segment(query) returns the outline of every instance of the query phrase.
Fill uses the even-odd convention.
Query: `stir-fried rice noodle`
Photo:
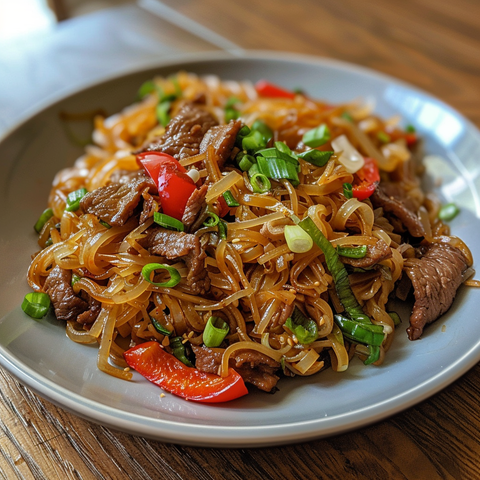
[[[304,253],[293,253],[285,241],[285,226],[294,224],[294,217],[309,217],[333,246],[371,246],[382,240],[391,250],[392,255],[368,271],[349,269],[350,286],[357,300],[374,325],[383,325],[385,336],[376,365],[382,363],[394,337],[395,324],[387,311],[387,303],[402,272],[404,260],[399,237],[381,209],[374,209],[369,199],[345,198],[343,184],[352,184],[355,176],[339,160],[343,152],[335,152],[324,166],[318,167],[300,158],[299,185],[294,187],[289,180],[272,180],[269,193],[254,193],[248,175],[231,162],[219,167],[213,147],[193,157],[182,158],[180,163],[188,169],[199,168],[202,183],[207,177],[206,203],[211,204],[228,189],[241,206],[229,208],[226,238],[220,239],[217,227],[199,226],[195,233],[208,248],[204,266],[210,279],[210,290],[204,295],[193,294],[186,281],[188,271],[183,262],[153,255],[139,243],[153,223],[152,217],[139,225],[138,215],[132,217],[122,226],[105,227],[95,215],[65,211],[67,194],[82,187],[90,191],[108,184],[112,174],[119,170],[135,171],[139,168],[134,153],[141,146],[164,133],[156,118],[157,95],[151,94],[111,118],[95,118],[94,146],[89,146],[73,167],[61,171],[56,175],[48,202],[56,220],[45,225],[39,239],[42,250],[34,257],[28,272],[28,282],[35,291],[43,291],[46,277],[55,265],[80,275],[73,288],[76,294],[83,292],[102,303],[100,313],[93,324],[85,326],[74,320],[67,322],[67,337],[78,343],[99,343],[98,367],[109,374],[126,379],[132,378],[121,355],[130,346],[153,339],[168,347],[169,338],[153,328],[152,318],[193,345],[201,345],[203,331],[210,315],[220,316],[229,326],[219,373],[227,376],[230,358],[241,350],[253,350],[282,363],[285,374],[312,375],[329,365],[336,371],[345,371],[355,352],[364,360],[368,354],[366,347],[347,342],[334,320],[334,314],[343,312],[324,254],[316,245]],[[436,242],[439,236],[462,249],[471,261],[468,249],[461,241],[449,236],[448,228],[434,222],[440,206],[434,198],[424,194],[416,177],[405,173],[414,159],[403,138],[385,143],[378,141],[376,134],[397,128],[373,115],[371,106],[354,103],[335,107],[300,94],[290,98],[261,98],[249,82],[223,82],[214,77],[201,78],[180,72],[175,79],[159,78],[154,81],[167,93],[180,89],[183,97],[172,102],[172,118],[185,102],[204,96],[205,106],[220,122],[224,122],[224,105],[234,95],[241,122],[250,126],[257,120],[263,120],[273,131],[273,141],[284,141],[292,150],[301,151],[303,134],[321,124],[327,124],[333,139],[344,135],[349,144],[363,156],[375,159],[382,173],[393,173],[421,206],[419,215],[429,241]],[[295,306],[318,325],[318,338],[310,344],[301,344],[293,332],[285,326],[285,319]],[[149,263],[163,263],[177,267],[182,280],[179,285],[169,288],[155,286],[141,275],[142,268]],[[169,276],[157,270],[155,282],[163,281]],[[319,149],[333,151],[329,141]],[[356,121],[345,119],[345,111]],[[44,247],[49,236],[53,243]]]

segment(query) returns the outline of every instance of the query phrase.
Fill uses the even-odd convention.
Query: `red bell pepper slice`
[[[292,99],[296,97],[295,93],[286,90],[276,85],[271,83],[266,80],[259,80],[255,85],[255,89],[260,96],[274,98],[288,98]]]
[[[201,372],[195,368],[188,367],[172,355],[168,353],[156,342],[148,342],[138,345],[124,352],[124,357],[128,365],[144,376],[148,380],[173,394],[189,400],[205,403],[217,403],[229,401],[249,393],[242,378],[235,370],[229,369],[228,377],[223,377],[213,374]]]
[[[137,155],[137,161],[146,171],[157,185],[159,196],[161,201],[162,211],[166,214],[180,220],[182,219],[186,204],[191,195],[196,189],[194,182],[186,173],[186,169],[173,157],[165,153],[159,152],[144,152]]]
[[[217,201],[219,209],[219,214],[217,215],[222,218],[229,213],[230,209],[230,208],[225,200],[223,196],[219,196],[221,197],[218,197]]]
[[[352,192],[354,197],[361,201],[364,200],[372,195],[380,181],[380,173],[376,161],[372,158],[366,157],[364,166],[360,170],[356,172],[354,179]]]

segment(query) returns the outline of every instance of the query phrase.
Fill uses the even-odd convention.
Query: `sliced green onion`
[[[152,323],[152,324],[157,332],[166,336],[170,336],[172,333],[173,332],[169,330],[159,323],[154,317],[150,316],[149,316]]]
[[[208,210],[207,215],[208,215],[206,220],[204,221],[203,225],[206,227],[212,227],[217,226],[220,220],[217,214],[213,212],[209,211]]]
[[[327,164],[327,163],[334,152],[330,151],[322,151],[314,149],[298,154],[298,157],[316,166],[321,167]]]
[[[53,217],[53,211],[51,208],[47,208],[41,215],[34,226],[35,232],[40,233],[43,228],[45,224],[49,219]]]
[[[288,246],[291,251],[295,253],[304,253],[310,251],[313,246],[313,241],[310,235],[298,225],[286,225],[284,229],[284,235]]]
[[[247,136],[251,131],[249,127],[247,125],[243,125],[245,126],[242,126],[238,133],[236,137],[235,144],[236,147],[238,148],[242,148],[242,144],[243,138]]]
[[[295,154],[284,144],[286,149],[281,150],[275,147],[259,150],[256,154],[269,159],[273,158],[276,159],[281,159],[285,161],[293,164],[296,166],[298,165],[298,161]],[[283,142],[276,142],[280,144]]]
[[[83,278],[75,273],[72,274],[71,283],[72,288],[76,283],[82,279]]]
[[[68,194],[66,202],[66,210],[69,211],[75,211],[79,209],[81,200],[88,192],[86,188],[81,188]]]
[[[272,179],[286,179],[290,180],[294,186],[298,186],[299,182],[298,174],[296,165],[288,161],[286,161],[281,158],[266,158],[262,156],[257,156],[257,163],[259,172]]]
[[[183,344],[181,335],[170,339],[170,346],[172,350],[173,355],[179,360],[187,366],[192,367],[194,366],[187,356],[186,348],[185,344]]]
[[[253,124],[251,128],[252,130],[260,132],[263,136],[265,140],[265,146],[273,137],[273,132],[272,130],[264,121],[260,120],[256,120]]]
[[[405,131],[409,133],[414,133],[416,132],[416,128],[412,125],[410,124],[406,126]]]
[[[52,245],[53,243],[53,239],[50,237],[45,243],[44,248],[45,248]]]
[[[298,340],[302,344],[309,344],[315,341],[318,337],[318,325],[313,319],[306,317],[298,307],[295,307],[291,317],[286,320],[285,325],[288,329],[292,331]]]
[[[261,173],[256,173],[250,177],[250,182],[252,186],[254,193],[265,193],[271,190],[271,184],[267,176]]]
[[[292,92],[298,95],[305,95],[305,91],[300,87],[294,87],[296,88],[292,89]]]
[[[255,163],[249,168],[248,173],[250,177],[254,175],[255,174],[260,173],[259,167],[257,163]]]
[[[343,193],[345,197],[345,198],[349,199],[353,198],[353,188],[352,184],[348,183],[344,183],[343,186]]]
[[[443,221],[450,221],[454,219],[460,212],[460,209],[453,203],[449,203],[442,206],[438,214],[438,218]]]
[[[140,100],[144,98],[146,96],[154,92],[157,88],[156,84],[151,80],[148,80],[141,85],[137,93],[137,98]]]
[[[151,263],[145,265],[142,269],[142,275],[144,279],[153,285],[158,287],[165,288],[172,288],[176,286],[181,280],[181,276],[177,269],[173,267],[167,265],[155,263]],[[164,268],[170,275],[170,280],[165,282],[157,283],[151,280],[151,275],[155,270],[159,270]]]
[[[203,341],[204,345],[210,348],[220,346],[226,336],[229,332],[229,326],[223,319],[219,317],[211,316],[208,320],[203,333]]]
[[[249,171],[252,165],[256,163],[255,158],[252,156],[247,154],[243,154],[238,164],[239,168],[243,171]]]
[[[355,343],[359,343],[369,345],[381,346],[385,338],[383,327],[382,325],[364,324],[349,319],[341,315],[337,314],[333,316],[335,321],[340,328],[345,338]]]
[[[36,319],[40,319],[44,317],[47,313],[50,307],[51,302],[49,297],[46,293],[38,292],[31,292],[26,294],[22,303],[21,307],[24,312],[31,317]]]
[[[276,141],[275,144],[275,148],[281,152],[289,155],[290,156],[294,157],[296,156],[288,146],[285,142],[280,141]]]
[[[397,326],[401,324],[401,319],[397,312],[391,311],[393,312],[387,312],[392,319],[394,323],[395,326]]]
[[[341,117],[353,123],[354,121],[354,120],[350,113],[348,112],[343,112],[341,115]]]
[[[356,299],[351,289],[347,271],[340,259],[336,250],[328,240],[318,228],[310,217],[307,217],[298,223],[312,238],[315,244],[321,249],[324,254],[327,266],[332,276],[338,297],[347,314],[352,319],[364,323],[371,323],[369,317],[363,312],[362,308]]]
[[[367,246],[365,245],[361,245],[363,246],[351,247],[337,246],[337,253],[342,256],[345,257],[357,259],[363,258],[366,256],[367,252]]]
[[[154,212],[154,222],[163,227],[167,229],[184,232],[184,225],[181,221],[163,213],[158,212]]]
[[[369,355],[365,361],[364,362],[365,365],[369,365],[379,360],[380,356],[380,346],[370,345],[368,346],[369,350]]]
[[[227,101],[224,108],[225,114],[225,121],[227,124],[230,120],[239,118],[240,114],[240,112],[235,108],[235,104],[241,103],[241,102],[237,97],[231,96]]]
[[[306,145],[314,148],[318,147],[324,144],[330,140],[330,131],[326,123],[308,131],[304,134],[302,138],[302,142]]]
[[[242,139],[242,149],[247,151],[254,152],[265,147],[268,143],[262,133],[257,130],[252,130],[249,134]]]
[[[225,201],[229,207],[237,207],[240,205],[233,195],[230,190],[228,190],[224,192],[223,195]]]
[[[112,228],[112,226],[106,222],[102,220],[99,220],[99,223],[103,226],[108,229]]]
[[[391,141],[391,137],[386,133],[382,131],[381,131],[377,133],[377,139],[383,143],[388,143]]]
[[[217,225],[218,230],[220,239],[222,239],[226,240],[228,231],[227,224],[226,222],[220,219],[219,223]]]
[[[156,115],[157,119],[160,124],[161,125],[165,127],[170,121],[170,117],[169,113],[171,106],[171,102],[168,100],[164,100],[159,103],[156,108]]]
[[[240,112],[234,108],[229,108],[225,109],[225,123],[229,123],[231,120],[235,120],[239,118],[240,116]]]

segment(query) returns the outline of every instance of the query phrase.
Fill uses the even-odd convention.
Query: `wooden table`
[[[0,370],[0,478],[51,479],[129,478],[142,479],[277,479],[347,478],[370,479],[467,479],[480,477],[480,429],[479,404],[480,366],[477,365],[459,380],[432,398],[390,419],[348,434],[304,444],[272,448],[221,450],[168,445],[116,432],[83,420],[43,400],[18,383],[4,371]],[[220,0],[169,0],[164,3],[243,48],[253,49],[260,48],[312,54],[339,59],[370,67],[421,87],[446,101],[480,127],[480,3],[476,0],[375,0],[289,0],[243,0],[239,3]],[[206,41],[200,43],[203,48],[212,48]]]

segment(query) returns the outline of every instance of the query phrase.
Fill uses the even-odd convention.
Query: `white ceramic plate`
[[[323,59],[275,54],[268,52],[235,58],[219,53],[179,59],[164,65],[106,80],[53,102],[17,126],[0,144],[0,226],[1,289],[0,294],[0,364],[20,381],[48,400],[85,418],[113,428],[163,441],[195,445],[248,447],[302,441],[340,433],[380,420],[411,406],[444,388],[472,367],[480,358],[480,328],[477,291],[461,287],[454,305],[448,313],[427,329],[421,340],[412,343],[406,338],[407,315],[383,367],[365,367],[357,360],[342,375],[327,371],[313,377],[281,380],[276,395],[253,393],[239,400],[218,406],[195,404],[168,394],[160,399],[160,390],[136,374],[132,383],[113,378],[96,369],[96,347],[76,345],[66,338],[63,324],[50,316],[38,322],[24,315],[19,307],[29,289],[24,278],[32,254],[37,248],[32,226],[45,206],[52,178],[59,169],[70,165],[81,152],[69,143],[58,116],[60,111],[83,112],[101,107],[111,114],[130,104],[140,83],[156,74],[170,74],[182,69],[202,74],[214,73],[224,79],[238,80],[267,78],[288,88],[300,86],[312,95],[334,103],[370,96],[377,102],[376,112],[383,116],[401,114],[405,123],[413,124],[425,138],[427,153],[437,156],[429,158],[428,169],[434,184],[442,177],[441,196],[462,206],[461,214],[452,222],[453,232],[466,241],[476,258],[480,257],[479,243],[475,238],[479,230],[479,183],[480,133],[464,118],[445,104],[423,92],[386,76],[354,66]]]

